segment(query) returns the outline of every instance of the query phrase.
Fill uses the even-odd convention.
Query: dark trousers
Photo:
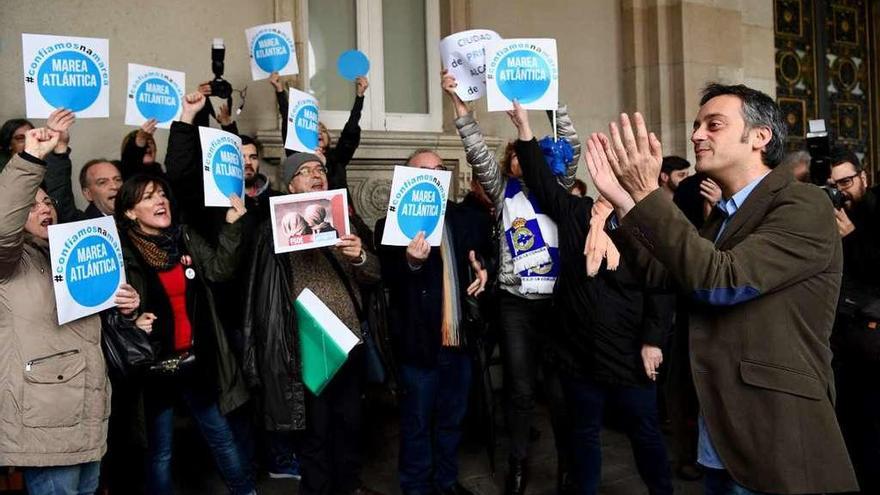
[[[562,383],[573,424],[573,470],[579,494],[596,494],[600,485],[601,473],[601,450],[600,435],[606,401],[621,415],[620,420],[631,443],[639,474],[646,484],[651,495],[672,494],[673,490],[665,445],[658,424],[656,394],[655,387],[615,386],[598,384],[563,375]]]
[[[763,492],[758,492],[750,490],[735,482],[726,470],[704,468],[704,495],[770,495]]]
[[[23,469],[23,474],[29,495],[91,495],[98,489],[100,462],[89,462],[67,466],[28,467]]]
[[[529,300],[501,291],[500,302],[501,353],[504,365],[508,418],[511,439],[510,452],[511,458],[520,461],[527,458],[530,439],[530,429],[535,407],[536,385],[539,367],[543,368],[544,376],[543,391],[547,395],[559,462],[561,466],[568,466],[570,454],[570,424],[567,415],[563,393],[555,367],[548,365],[543,358],[547,336],[540,334],[550,327],[555,318],[551,299]]]
[[[348,359],[318,397],[306,391],[306,429],[302,436],[299,448],[299,457],[302,476],[300,494],[348,494],[361,486],[360,474],[362,466],[361,441],[363,414],[362,394],[363,390],[363,350],[360,344],[352,350]]]
[[[457,451],[462,437],[461,424],[467,409],[467,401],[471,378],[471,358],[464,352],[442,349],[439,354],[437,368],[422,368],[405,365],[401,366],[400,375],[402,394],[400,405],[401,424],[400,431],[399,474],[401,490],[404,494],[428,494],[437,489],[448,489],[456,483],[458,476]]]
[[[837,394],[836,410],[838,419],[847,447],[852,462],[863,494],[880,494],[880,368],[876,365],[843,365],[835,362],[835,382]]]

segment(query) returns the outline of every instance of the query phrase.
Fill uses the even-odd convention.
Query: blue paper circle
[[[299,109],[294,117],[294,126],[296,135],[301,143],[305,146],[311,149],[317,149],[319,141],[318,121],[318,108],[312,104],[306,104]]]
[[[264,33],[254,40],[252,55],[259,68],[268,73],[278,71],[288,64],[290,58],[291,48],[285,38],[275,33]]]
[[[239,196],[242,195],[243,176],[242,157],[240,152],[236,147],[231,144],[223,144],[217,148],[212,157],[211,163],[212,175],[217,186],[225,197],[229,197],[233,193]]]
[[[426,238],[430,236],[438,225],[442,208],[442,195],[439,187],[430,182],[423,182],[413,186],[405,191],[396,211],[398,224],[402,232],[410,239],[414,238],[420,231],[424,231]]]
[[[176,88],[167,81],[160,78],[153,77],[145,80],[136,88],[134,96],[137,107],[141,114],[147,119],[155,119],[160,123],[172,120],[176,115],[180,104],[180,100]]]
[[[342,53],[339,57],[337,63],[338,72],[344,79],[352,81],[361,76],[365,76],[369,72],[370,66],[369,60],[365,54],[357,50],[349,50]]]
[[[522,104],[533,102],[543,96],[549,88],[552,76],[550,66],[541,55],[531,50],[521,50],[513,51],[506,55],[499,61],[496,73],[496,79],[498,87],[502,94],[511,101],[515,99]]]
[[[65,108],[75,112],[83,110],[92,105],[97,99],[101,89],[101,75],[95,62],[83,54],[75,51],[62,51],[52,55],[46,59],[40,67],[37,78],[37,86],[40,93],[49,104],[56,108]]]
[[[100,235],[91,235],[80,240],[72,249],[66,268],[66,281],[68,290],[74,300],[82,306],[93,307],[105,302],[115,293],[121,277],[121,273],[116,252],[108,241]]]

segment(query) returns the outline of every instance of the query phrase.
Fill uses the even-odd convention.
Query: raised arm
[[[542,152],[530,128],[527,113],[518,103],[514,101],[514,110],[507,112],[518,131],[518,139],[515,145],[516,155],[521,166],[524,180],[540,205],[552,219],[558,223],[567,218],[580,205],[584,206],[588,213],[593,205],[589,198],[578,198],[570,194],[559,185],[546,163]]]
[[[362,76],[356,79],[356,96],[347,121],[333,150],[328,152],[327,162],[328,170],[328,183],[333,187],[347,188],[347,167],[359,146],[361,134],[359,123],[362,113],[365,97],[365,92],[369,85],[367,78]]]
[[[285,142],[288,130],[288,125],[289,99],[287,91],[284,88],[280,77],[277,72],[273,72],[270,76],[269,81],[273,88],[276,99],[281,120],[281,137],[282,147]],[[293,154],[293,150],[289,150],[285,148],[284,150],[287,157]]]
[[[75,115],[69,110],[58,109],[51,113],[47,121],[47,127],[59,132],[59,140],[53,151],[46,156],[47,170],[44,178],[48,195],[55,200],[58,217],[58,223],[64,223],[83,219],[85,217],[76,207],[72,186],[72,164],[70,159],[69,136],[69,130],[75,122]]]
[[[192,229],[188,229],[186,233],[189,239],[189,245],[200,262],[206,278],[213,282],[220,282],[230,280],[235,276],[239,261],[242,231],[242,224],[241,217],[247,212],[243,200],[233,193],[230,197],[233,206],[227,210],[226,221],[220,229],[216,247],[211,246],[208,242]]]
[[[35,200],[36,193],[46,171],[46,163],[42,160],[58,143],[59,133],[45,128],[27,130],[24,152],[14,155],[0,175],[0,279],[4,279],[12,273],[21,259],[25,225]]]
[[[451,99],[456,115],[455,124],[465,149],[467,161],[472,168],[474,174],[488,196],[494,204],[496,212],[501,212],[503,205],[505,181],[494,153],[487,146],[480,127],[469,108],[460,98],[455,91],[458,82],[445,69],[442,73],[442,88]]]

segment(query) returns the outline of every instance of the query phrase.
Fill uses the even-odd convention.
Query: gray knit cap
[[[323,165],[323,160],[318,156],[314,154],[305,152],[297,152],[286,158],[283,164],[283,185],[285,189],[287,188],[294,176],[299,170],[302,165],[312,162],[316,162]]]

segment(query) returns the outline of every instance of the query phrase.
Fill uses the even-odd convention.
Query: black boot
[[[527,484],[527,463],[525,459],[521,460],[517,460],[512,458],[509,461],[509,470],[506,480],[505,495],[523,495]]]

